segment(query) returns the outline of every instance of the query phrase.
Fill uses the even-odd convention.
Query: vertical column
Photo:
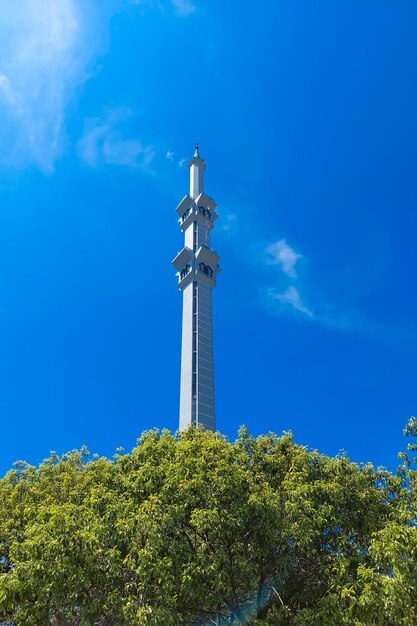
[[[193,162],[190,167],[190,196],[193,198],[197,198],[200,193],[203,193],[204,188],[203,185],[203,172],[205,168],[204,164],[202,160],[198,159]]]
[[[193,420],[193,339],[193,283],[190,283],[183,292],[182,340],[181,363],[180,400],[180,429],[184,428],[195,420],[195,411]]]
[[[212,335],[212,316],[211,287],[204,282],[194,281],[183,290],[183,313],[181,367],[180,414],[180,430],[192,423],[213,430],[215,426],[213,354]]]
[[[215,425],[214,390],[213,345],[212,344],[212,316],[211,287],[205,283],[199,281],[197,284],[197,352],[197,404],[196,423],[208,429],[214,429]]]
[[[192,308],[192,424],[197,424],[197,404],[198,386],[197,388],[198,380],[198,290],[197,283],[195,280],[192,285],[192,295],[193,299]]]
[[[197,223],[196,242],[196,249],[203,245],[210,248],[210,233],[207,225],[200,221]]]

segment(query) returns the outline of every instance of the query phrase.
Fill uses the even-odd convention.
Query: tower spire
[[[210,248],[210,234],[217,216],[215,211],[216,203],[203,192],[203,176],[206,166],[199,153],[199,145],[196,144],[194,156],[189,162],[190,176],[190,194],[185,196],[176,209],[179,216],[180,227],[184,235],[184,246],[174,259],[173,264],[177,271],[178,285],[183,297],[180,410],[180,430],[191,424],[215,430],[213,357],[212,336],[212,312],[211,291],[215,287],[217,275],[220,271],[217,253]]]
[[[199,150],[199,145],[197,142],[195,145],[195,150],[193,158],[189,161],[190,177],[190,195],[193,199],[197,198],[200,194],[204,192],[204,178],[203,174],[206,168],[204,160],[200,157]]]

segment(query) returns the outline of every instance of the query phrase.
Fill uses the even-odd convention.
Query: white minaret
[[[204,180],[205,162],[200,157],[197,143],[193,159],[189,162],[190,176],[190,194],[185,196],[176,209],[179,216],[180,227],[184,234],[184,247],[173,260],[173,264],[177,270],[179,288],[183,293],[183,310],[182,333],[180,408],[179,428],[182,429],[191,424],[215,430],[214,387],[212,333],[212,314],[211,291],[216,283],[216,277],[220,270],[218,263],[219,256],[210,247],[210,233],[218,216],[215,212],[216,204],[211,198],[204,194]]]

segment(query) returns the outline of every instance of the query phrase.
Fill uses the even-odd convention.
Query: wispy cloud
[[[310,306],[307,305],[301,295],[300,290],[301,286],[297,276],[296,265],[304,257],[287,243],[284,238],[270,244],[265,248],[266,256],[266,264],[270,266],[276,266],[279,270],[274,279],[275,286],[262,290],[263,296],[268,309],[273,314],[282,314],[295,313],[300,317],[304,317],[310,320],[315,319],[315,314]]]
[[[17,3],[3,1],[0,5],[0,114],[2,118],[0,161],[8,165],[20,165],[33,162],[45,171],[51,171],[55,160],[62,151],[64,139],[63,127],[64,109],[76,86],[85,79],[85,66],[88,59],[88,50],[81,44],[82,34],[82,25],[76,0],[21,0]]]
[[[157,9],[163,12],[169,7],[173,8],[174,12],[179,16],[188,16],[196,10],[196,7],[193,0],[128,0],[129,4],[133,4],[138,5],[147,10],[150,9]]]
[[[155,151],[152,145],[144,145],[141,140],[135,137],[128,136],[124,127],[125,122],[132,117],[132,111],[125,109],[110,109],[101,118],[93,118],[86,121],[84,133],[79,143],[79,152],[84,163],[90,167],[98,167],[102,165],[117,165],[132,168],[138,168],[150,171],[150,165],[155,155]]]
[[[187,161],[187,159],[183,158],[179,158],[174,151],[167,150],[166,155],[166,159],[180,168],[184,167]]]
[[[353,310],[345,311],[327,303],[314,303],[314,306],[306,305],[298,289],[291,285],[284,292],[271,288],[264,290],[263,295],[264,304],[270,314],[279,316],[288,315],[295,315],[298,320],[332,331],[352,336],[361,337],[397,346],[402,345],[413,350],[417,347],[417,333],[411,329],[374,321],[362,313]]]
[[[275,312],[283,312],[289,309],[294,310],[310,318],[314,317],[313,312],[308,307],[303,304],[299,292],[295,287],[291,285],[283,292],[279,292],[272,288],[267,291],[267,296],[270,304],[275,304]]]
[[[52,172],[56,161],[71,144],[66,134],[68,105],[73,98],[79,86],[90,77],[91,62],[101,49],[103,39],[98,32],[113,14],[132,2],[127,0],[117,3],[113,0],[96,7],[94,3],[85,3],[80,0],[20,0],[16,2],[0,1],[0,142],[0,165],[20,167],[34,165],[46,172]],[[105,161],[129,165],[150,162],[152,152],[135,139],[122,143],[110,140],[102,144]],[[192,0],[137,0],[137,4],[163,10],[169,10],[177,16],[187,16],[196,9]]]
[[[197,9],[192,1],[193,0],[171,0],[173,6],[175,10],[178,15],[188,15],[192,13]]]
[[[233,226],[236,222],[237,218],[237,215],[233,213],[227,213],[222,219],[221,227],[223,231],[230,231]]]
[[[417,333],[412,330],[372,320],[366,315],[358,311],[345,309],[325,299],[317,299],[318,290],[317,286],[313,288],[305,279],[301,280],[296,274],[295,268],[297,261],[304,256],[297,253],[283,239],[268,246],[266,249],[271,258],[267,261],[267,265],[277,265],[280,273],[274,277],[274,285],[261,290],[262,301],[269,313],[273,315],[295,315],[298,320],[340,333],[362,337],[393,344],[401,344],[415,347],[417,343]]]
[[[285,239],[282,239],[267,246],[266,251],[269,264],[279,265],[284,272],[289,276],[293,278],[296,276],[296,264],[303,257],[287,244]]]

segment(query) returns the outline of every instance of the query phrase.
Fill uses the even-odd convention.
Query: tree
[[[375,625],[393,624],[397,626],[414,626],[417,622],[417,475],[415,467],[416,458],[410,459],[409,452],[417,452],[417,419],[412,416],[404,430],[404,435],[413,439],[407,446],[408,452],[398,454],[402,463],[397,471],[397,482],[401,485],[391,495],[390,517],[380,530],[373,533],[369,547],[369,559],[358,569],[358,579],[355,591],[357,598],[355,614],[366,622],[371,616]]]
[[[0,481],[0,623],[18,626],[117,626],[121,625],[160,626],[209,624],[304,625],[416,624],[417,619],[407,617],[416,590],[415,491],[415,473],[403,462],[402,475],[395,476],[367,465],[356,465],[343,455],[331,458],[295,444],[290,433],[252,437],[244,427],[233,444],[217,433],[191,428],[176,436],[155,430],[144,433],[132,452],[112,458],[91,458],[85,449],[60,456],[53,454],[37,468],[20,463]],[[410,600],[405,611],[395,611],[395,604],[407,585]]]

